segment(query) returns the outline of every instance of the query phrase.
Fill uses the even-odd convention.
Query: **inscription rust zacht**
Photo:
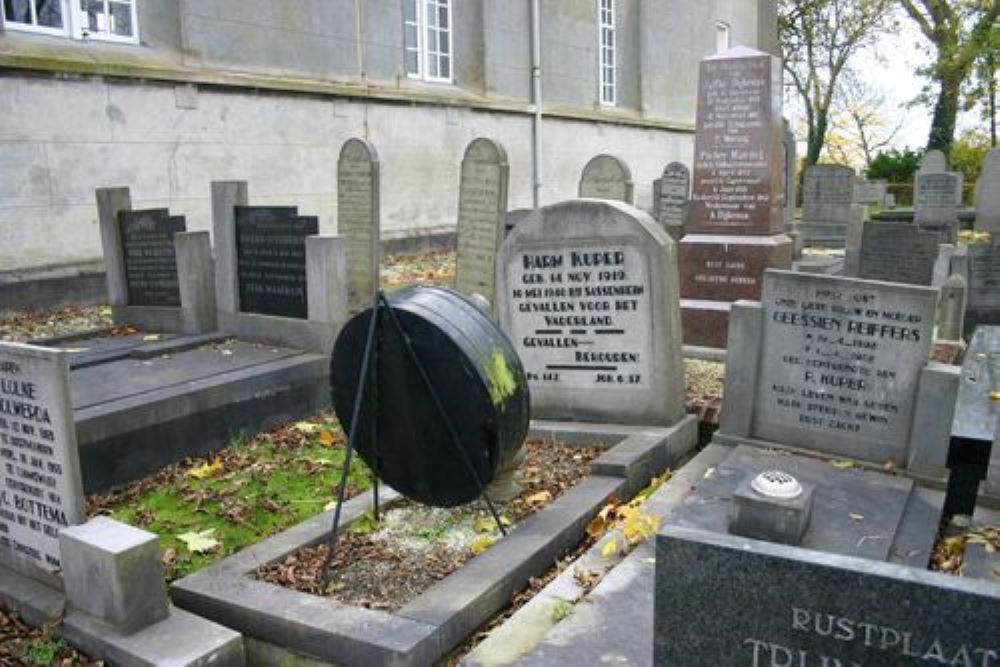
[[[304,319],[308,317],[305,238],[318,233],[318,218],[298,216],[295,207],[236,207],[236,232],[237,270],[241,311],[269,315]]]
[[[185,219],[181,216],[170,216],[167,209],[119,211],[119,224],[127,290],[128,304],[134,306],[180,307],[180,298],[174,241],[174,234],[185,231]]]
[[[780,96],[780,68],[776,69],[777,60],[765,54],[745,55],[736,50],[735,57],[708,59],[701,62],[691,206],[692,231],[698,233],[769,234],[780,232],[783,224],[781,170],[776,168],[781,141]]]

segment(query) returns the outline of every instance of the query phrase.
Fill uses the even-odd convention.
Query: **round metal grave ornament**
[[[379,478],[410,499],[432,506],[450,507],[477,499],[499,470],[514,460],[528,431],[529,392],[523,366],[510,342],[491,319],[465,295],[443,287],[413,286],[390,295],[377,310],[378,319],[372,331],[373,307],[362,312],[345,324],[335,344],[331,362],[332,403],[346,433],[350,433],[358,390],[364,389],[358,408],[358,432],[354,434],[354,447]],[[369,332],[374,332],[367,382],[360,382]]]
[[[758,493],[769,498],[784,499],[792,499],[801,495],[803,491],[801,484],[796,478],[786,472],[774,470],[768,470],[761,473],[751,481],[751,488]]]

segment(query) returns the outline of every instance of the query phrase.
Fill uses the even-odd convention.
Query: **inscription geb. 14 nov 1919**
[[[545,386],[579,388],[634,388],[648,385],[652,357],[651,308],[645,266],[639,249],[629,245],[608,244],[549,248],[541,246],[513,254],[506,268],[511,279],[510,299],[512,305],[511,338],[524,364],[529,382]]]

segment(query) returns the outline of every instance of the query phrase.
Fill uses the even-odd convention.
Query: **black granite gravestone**
[[[186,231],[184,216],[170,216],[168,209],[123,210],[119,214],[119,223],[129,306],[151,306],[180,307],[180,299],[173,234]]]
[[[239,206],[235,208],[237,271],[239,290],[239,306],[241,311],[269,315],[304,319],[308,317],[305,238],[318,233],[318,217],[297,216],[297,209],[293,207],[247,207]]]

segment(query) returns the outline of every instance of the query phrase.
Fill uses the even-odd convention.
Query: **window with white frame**
[[[615,22],[615,0],[598,0],[599,22],[599,76],[600,98],[601,104],[612,106],[616,104],[616,45]]]
[[[404,40],[404,63],[408,77],[437,82],[452,82],[452,35],[451,4],[450,0],[403,0]]]
[[[136,7],[137,0],[2,0],[2,18],[5,29],[69,36],[79,39],[94,39],[134,43],[138,42]]]
[[[730,49],[731,45],[731,33],[729,24],[721,21],[716,23],[716,53],[721,53]]]

